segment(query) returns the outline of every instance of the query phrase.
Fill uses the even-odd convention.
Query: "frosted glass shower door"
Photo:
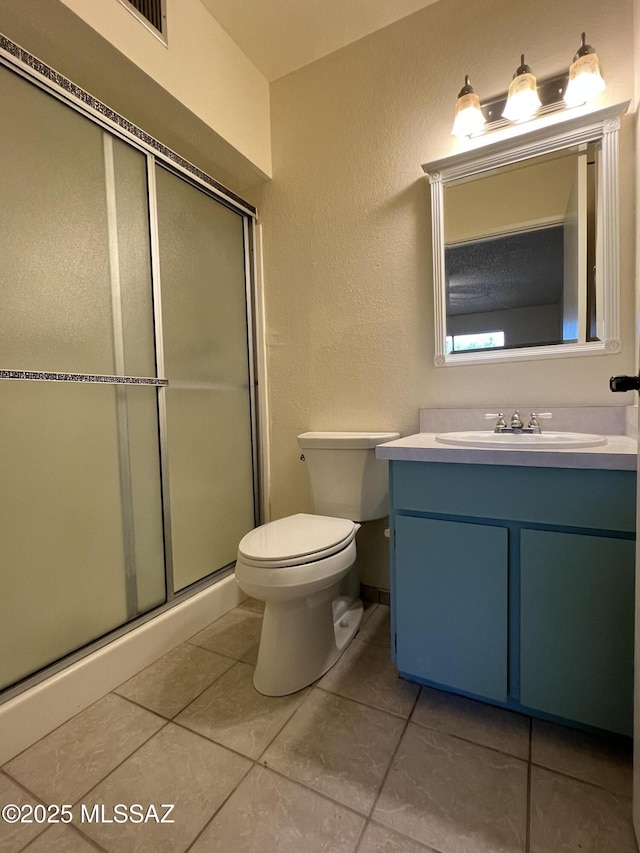
[[[0,497],[0,689],[11,685],[99,638],[166,600],[157,398],[152,291],[146,156],[38,87],[3,67],[0,71],[3,156],[0,166],[0,255],[3,264],[0,279]]]
[[[177,591],[236,560],[238,542],[255,524],[251,405],[243,217],[171,172],[157,166],[156,173],[165,374],[170,386],[165,390],[172,554],[174,587]]]
[[[116,628],[164,600],[162,521],[157,461],[156,388],[70,382],[4,380],[0,385],[0,406],[4,414],[0,422],[0,494],[2,593],[0,600],[0,689],[12,684]],[[136,535],[131,555],[127,552],[119,462],[121,450],[117,394],[126,393],[128,414],[128,440],[133,460],[131,480]],[[132,587],[125,568],[131,559],[136,567]]]

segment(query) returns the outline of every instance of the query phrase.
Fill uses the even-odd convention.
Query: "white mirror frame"
[[[435,321],[435,366],[447,366],[605,353],[611,354],[621,350],[619,308],[619,192],[618,137],[621,117],[626,111],[630,102],[624,102],[516,136],[422,165],[430,180]],[[601,339],[593,342],[571,343],[508,350],[474,351],[445,354],[446,322],[445,251],[444,226],[444,186],[447,182],[479,174],[486,171],[558,150],[593,141],[602,141],[601,167],[602,215],[601,234],[604,296],[601,314],[597,319]]]

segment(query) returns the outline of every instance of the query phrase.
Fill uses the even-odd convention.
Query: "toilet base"
[[[344,599],[339,600],[341,605],[336,608],[333,596],[328,596],[325,589],[324,594],[308,596],[297,602],[288,601],[284,604],[277,602],[266,602],[258,657],[253,682],[257,691],[268,696],[282,696],[297,692],[320,678],[336,663],[359,629],[363,615],[363,605],[360,599],[352,600],[348,607]]]

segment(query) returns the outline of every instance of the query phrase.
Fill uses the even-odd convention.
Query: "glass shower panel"
[[[156,388],[147,386],[118,387],[102,384],[5,380],[0,383],[0,443],[4,450],[0,457],[0,516],[2,520],[0,563],[3,568],[3,593],[0,599],[0,688],[10,685],[93,640],[164,600],[161,502],[158,463]],[[133,461],[127,488],[123,487],[120,458],[124,441],[128,444]],[[135,520],[134,555],[127,554],[128,525]],[[124,389],[125,429],[115,399]]]
[[[108,216],[108,234],[110,250],[110,287],[112,311],[113,335],[115,342],[115,374],[120,375],[154,377],[156,373],[153,315],[153,295],[151,273],[147,171],[146,157],[124,142],[105,132],[103,136],[105,167],[106,201]]]
[[[146,157],[39,88],[5,68],[0,68],[0,104],[11,105],[10,120],[2,121],[3,167],[0,171],[0,197],[6,200],[0,209],[0,249],[4,271],[0,280],[0,367],[17,370],[154,376],[155,359],[152,332]]]
[[[169,447],[171,520],[174,581],[176,591],[235,561],[239,540],[255,525],[253,504],[251,447],[248,439],[250,411],[246,388],[235,388],[202,390],[177,387],[167,389],[167,412]]]
[[[176,591],[235,561],[239,539],[255,525],[244,252],[243,218],[190,184],[162,168],[156,168],[165,373],[170,385],[166,392],[168,463],[174,587]]]

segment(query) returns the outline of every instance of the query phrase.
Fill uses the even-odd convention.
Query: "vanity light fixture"
[[[569,73],[569,81],[564,97],[565,104],[570,107],[579,105],[602,92],[607,87],[601,74],[599,61],[595,49],[590,45],[586,44],[585,33],[582,33],[581,38],[582,43],[574,57]]]
[[[582,42],[568,71],[537,81],[530,68],[525,63],[523,54],[508,91],[490,100],[480,101],[469,81],[469,77],[465,75],[465,84],[458,96],[452,135],[471,137],[561,110],[582,105],[605,89],[606,85],[601,73],[599,60],[594,48],[586,43],[585,33],[582,33]]]
[[[460,92],[456,103],[454,124],[451,133],[455,136],[469,136],[481,132],[485,124],[486,120],[481,111],[479,98],[470,83],[469,76],[465,74],[465,83]]]
[[[524,121],[534,116],[542,104],[537,91],[537,81],[530,68],[524,61],[524,54],[521,54],[521,63],[516,71],[509,87],[507,101],[501,116],[513,122]]]

